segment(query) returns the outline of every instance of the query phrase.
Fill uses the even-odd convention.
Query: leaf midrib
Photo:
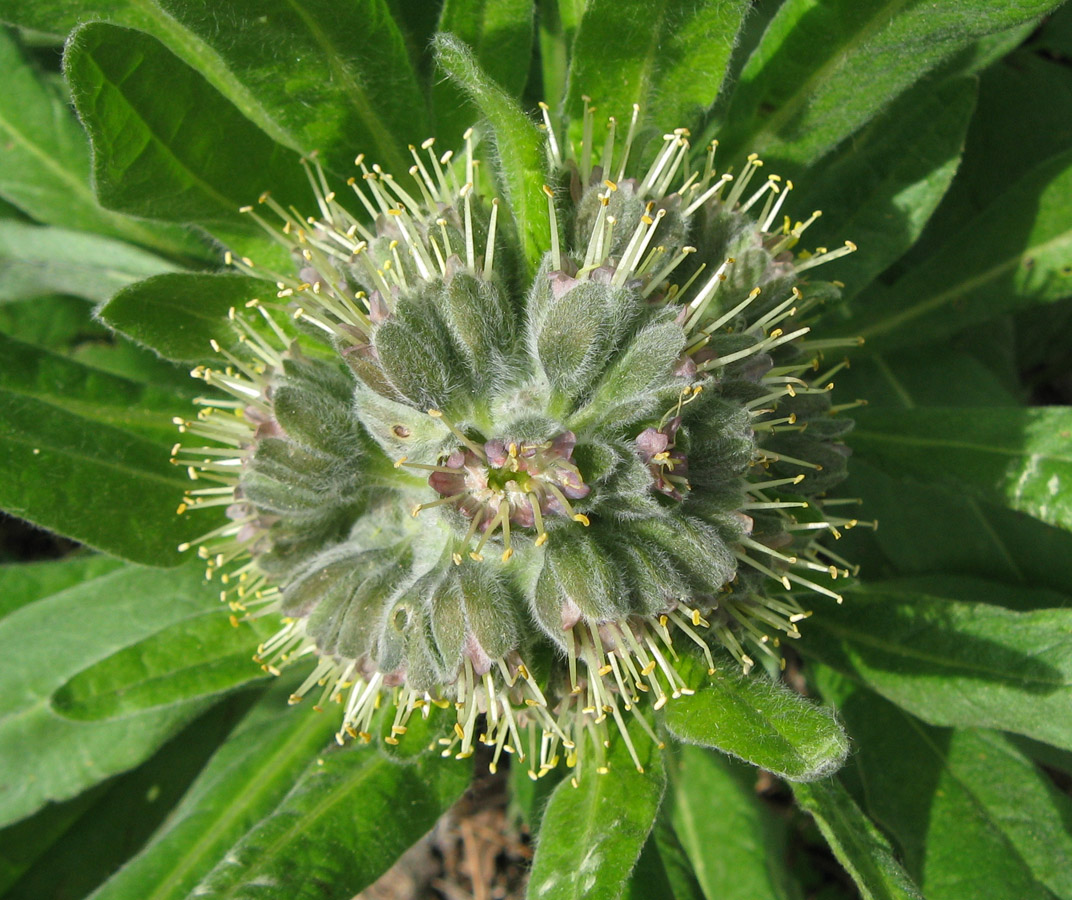
[[[0,440],[32,448],[45,449],[75,460],[113,470],[128,476],[133,472],[138,478],[158,482],[169,487],[184,486],[187,482],[180,477],[170,478],[132,464],[125,465],[111,461],[111,457],[100,457],[74,452],[69,444],[53,445],[51,439],[40,438],[30,439],[13,433],[0,436]],[[70,412],[57,406],[62,412]],[[0,394],[5,393],[0,389]]]
[[[254,800],[259,799],[260,791],[242,791],[240,800],[226,804],[226,813],[215,820],[210,828],[202,832],[197,840],[175,867],[157,882],[157,887],[143,900],[165,900],[197,864],[202,856],[209,852],[222,835],[254,805]],[[268,759],[268,764],[260,769],[255,783],[266,785],[283,771],[285,764],[293,753],[301,749],[308,738],[305,727],[296,727],[290,736]],[[228,777],[235,765],[241,764],[241,759],[226,770],[217,781]],[[188,815],[182,821],[189,821]],[[165,834],[161,840],[167,839]]]
[[[30,399],[89,422],[96,422],[124,431],[131,426],[141,426],[163,435],[175,433],[168,426],[168,413],[164,411],[154,411],[146,405],[111,407],[103,400],[80,400],[72,398],[61,399],[54,394],[41,393],[5,382],[0,387],[0,393]],[[138,437],[143,440],[148,440],[139,432]],[[144,403],[144,398],[138,398],[138,404]],[[111,375],[100,369],[100,374]],[[127,415],[120,415],[121,409]]]
[[[1035,874],[1030,864],[1019,851],[1018,847],[1004,829],[994,825],[993,818],[987,814],[987,807],[985,803],[955,771],[949,763],[948,756],[941,753],[930,737],[921,727],[919,722],[897,707],[909,726],[918,733],[922,741],[938,760],[941,768],[962,791],[972,804],[982,815],[980,816],[997,836],[1013,857],[1019,861],[1030,880],[1048,892],[1048,888]]]
[[[830,621],[828,616],[811,623],[811,627],[829,631],[845,642],[844,646],[851,656],[858,657],[851,649],[855,646],[863,646],[884,651],[895,658],[899,656],[921,662],[932,664],[957,674],[961,677],[986,676],[1007,687],[1012,687],[1032,685],[1059,690],[1072,688],[1072,682],[1066,680],[1060,681],[1043,680],[1042,678],[1021,676],[1012,681],[1006,669],[991,669],[959,659],[952,661],[942,656],[929,654],[903,644],[891,644],[882,641],[878,638],[855,629],[840,626]],[[876,668],[857,658],[870,670]]]
[[[847,58],[876,33],[898,13],[900,9],[913,0],[890,0],[887,4],[873,15],[841,48],[840,52],[833,55],[799,84],[797,90],[766,119],[761,127],[752,133],[750,145],[756,151],[763,150],[770,138],[777,137],[777,133],[805,104],[806,100],[818,92],[814,86],[817,82],[821,83],[830,73],[838,68]]]
[[[964,294],[978,289],[1021,266],[1025,260],[1057,249],[1066,244],[1072,245],[1072,228],[1056,235],[1043,243],[1030,246],[1017,253],[1002,260],[995,265],[973,277],[968,278],[945,290],[881,320],[871,326],[858,329],[860,336],[866,339],[872,339],[902,326],[906,323],[957,299]]]
[[[280,848],[290,843],[296,835],[304,831],[308,822],[322,818],[329,809],[336,805],[348,801],[353,791],[361,789],[365,782],[379,774],[385,767],[389,768],[393,765],[382,757],[371,760],[371,765],[362,768],[343,789],[337,786],[329,792],[309,810],[294,817],[291,826],[282,832],[265,846],[260,848],[258,863],[249,867],[244,875],[242,884],[232,883],[219,897],[234,897],[234,891],[255,878],[257,873],[263,870],[264,861],[275,858]],[[269,821],[275,816],[270,816],[265,822]]]
[[[885,444],[898,444],[922,448],[939,447],[958,450],[971,451],[1004,457],[1017,458],[1032,455],[1062,463],[1072,464],[1072,454],[1066,456],[1053,452],[1031,454],[1023,449],[1000,447],[949,438],[921,437],[885,432],[868,431],[866,427],[853,429],[853,438],[861,437],[867,440]]]

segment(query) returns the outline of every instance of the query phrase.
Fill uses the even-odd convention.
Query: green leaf
[[[757,151],[773,162],[807,165],[817,160],[881,111],[887,104],[931,70],[980,37],[1037,18],[1058,4],[1048,0],[981,0],[944,3],[938,6],[919,0],[835,0],[817,5],[810,0],[789,0],[781,6],[743,70],[725,117],[728,126],[721,138],[731,155]]]
[[[989,603],[958,601],[941,595],[942,581],[927,591],[928,579],[918,578],[906,583],[882,583],[848,588],[842,607],[816,597],[816,615],[809,620],[801,651],[846,674],[933,725],[996,728],[1022,734],[1065,748],[1072,748],[1072,725],[1065,712],[1072,696],[1072,609],[1037,609],[1026,612],[1011,611]],[[1021,596],[1017,604],[1027,606],[1023,599],[1026,587],[1010,591]]]
[[[81,721],[68,718],[54,707],[54,695],[72,676],[102,660],[140,644],[177,623],[202,617],[208,612],[223,616],[214,592],[205,589],[200,565],[165,572],[128,566],[87,580],[8,613],[0,622],[0,645],[5,646],[5,663],[0,673],[0,826],[29,815],[49,801],[64,800],[117,773],[137,765],[205,707],[204,701],[191,693],[180,699],[177,689],[172,704],[99,721]],[[126,658],[129,680],[155,673],[138,671],[136,651]]]
[[[529,74],[528,61],[532,54],[534,34],[534,0],[445,0],[440,14],[438,30],[455,36],[472,50],[476,62],[485,73],[508,94],[516,97],[521,95]],[[458,85],[448,81],[433,82],[433,95],[438,137],[450,146],[457,142],[466,128],[472,124],[472,114]]]
[[[176,398],[156,389],[92,369],[0,336],[0,505],[15,515],[131,561],[168,565],[181,562],[176,546],[211,524],[213,516],[200,516],[196,522],[174,513],[188,483],[183,472],[169,463],[166,448],[159,441],[170,439],[167,410],[174,410]]]
[[[935,216],[928,233],[934,240],[925,242],[911,255],[917,264],[986,207],[996,194],[993,172],[1001,172],[1001,184],[1011,184],[1038,166],[1064,153],[1072,143],[1072,85],[1065,66],[1022,48],[980,74],[977,109],[968,132],[963,158],[956,180]],[[1032,134],[1032,141],[1017,140],[1017,135]]]
[[[704,900],[705,896],[686,854],[669,821],[664,803],[655,824],[621,896],[625,900],[648,900],[655,897],[671,900]]]
[[[319,149],[331,167],[346,173],[354,156],[361,151],[398,173],[409,168],[405,144],[423,139],[428,133],[425,104],[401,33],[385,0],[362,0],[341,6],[328,0],[314,0],[297,5],[281,0],[229,5],[223,17],[216,9],[188,0],[156,0],[152,2],[67,0],[2,0],[0,18],[54,33],[63,33],[87,20],[101,20],[151,33],[195,69],[253,125],[279,143],[305,155]],[[279,60],[295,62],[281,72]],[[260,194],[263,186],[243,202]]]
[[[100,318],[113,328],[171,360],[195,363],[218,358],[211,349],[210,340],[217,340],[224,348],[233,343],[236,335],[228,320],[228,310],[233,307],[241,309],[246,302],[273,288],[265,282],[237,275],[217,274],[172,273],[151,278],[125,288],[100,309]]]
[[[53,561],[11,564],[0,566],[0,619],[21,607],[90,579],[103,575],[122,565],[119,561],[95,554],[86,554]]]
[[[674,736],[686,742],[714,748],[791,780],[809,780],[822,777],[839,768],[848,751],[846,736],[831,711],[814,704],[780,684],[773,683],[763,674],[741,675],[729,659],[722,660],[715,673],[707,678],[690,677],[684,673],[691,667],[697,675],[703,668],[684,657],[680,665],[688,683],[700,682],[696,692],[676,699],[665,707],[664,716],[666,725]]]
[[[6,849],[0,857],[0,887],[6,900],[31,900],[84,897],[124,863],[139,848],[166,817],[218,745],[224,739],[249,703],[250,697],[240,696],[218,705],[193,721],[137,768],[63,804],[48,806],[34,816],[0,832],[0,845]],[[4,863],[10,864],[13,884],[5,891]]]
[[[857,413],[852,442],[860,457],[891,474],[908,476],[922,481],[956,485],[985,499],[1026,513],[1050,525],[1072,530],[1072,494],[1067,487],[1072,481],[1072,407],[963,409],[931,407],[908,410],[864,410]]]
[[[842,147],[800,185],[804,198],[790,197],[789,202],[802,218],[812,209],[821,208],[824,215],[808,231],[809,246],[837,246],[850,239],[860,248],[824,270],[824,278],[835,278],[845,283],[845,298],[859,294],[874,278],[916,242],[957,171],[966,132],[975,105],[976,85],[974,78],[961,78],[936,85],[927,81],[906,92],[852,141]]]
[[[736,0],[697,3],[692,0],[588,0],[574,44],[569,73],[568,109],[579,123],[587,95],[603,120],[614,115],[623,133],[632,116],[633,104],[639,104],[646,117],[662,130],[693,125],[717,97],[748,3]]]
[[[960,492],[890,477],[856,458],[852,464],[850,477],[842,489],[847,495],[860,497],[867,516],[878,519],[881,526],[873,533],[858,528],[846,533],[840,552],[852,560],[865,563],[865,573],[872,579],[903,574],[952,573],[1066,591],[1072,582],[1072,534],[1006,508],[995,506]],[[879,546],[888,562],[883,565],[863,559],[859,541],[868,539]]]
[[[805,784],[797,784],[792,787],[798,803],[813,816],[838,860],[847,870],[860,890],[863,900],[922,900],[923,896],[895,858],[890,844],[874,824],[859,808],[838,780],[834,778]]]
[[[0,28],[0,69],[5,73],[3,90],[0,94],[0,195],[40,222],[85,230],[138,243],[180,257],[205,257],[203,242],[180,228],[141,222],[100,207],[89,185],[90,160],[87,138],[69,108],[66,99],[39,78],[8,33]]]
[[[448,35],[438,35],[434,42],[437,63],[465,92],[487,120],[493,134],[498,160],[498,172],[516,229],[523,258],[527,261],[530,271],[534,271],[549,240],[549,221],[547,199],[541,189],[548,179],[544,158],[544,143],[540,132],[511,97],[480,69],[470,50],[458,40]]]
[[[850,328],[880,350],[940,338],[999,315],[1035,304],[1060,300],[1072,291],[1072,164],[1072,151],[1067,151],[1036,168],[1001,192],[937,250],[887,289],[873,292],[869,297],[866,315]]]
[[[79,298],[66,296],[39,297],[31,301],[12,302],[0,305],[0,332],[23,342],[65,354],[86,340],[107,340],[108,330],[104,327],[93,322],[91,305]]]
[[[784,823],[762,804],[756,793],[756,770],[713,751],[683,744],[668,754],[672,821],[706,896],[712,900],[749,900],[760,897],[776,900],[794,900],[802,895],[785,867],[786,839]]]
[[[100,889],[93,900],[183,900],[243,835],[278,806],[317,753],[325,747],[338,724],[334,708],[320,714],[310,707],[294,709],[286,704],[294,679],[284,679],[265,694],[219,748],[160,830],[154,834],[148,844]]]
[[[999,378],[972,354],[946,346],[924,345],[898,351],[889,355],[874,353],[852,360],[852,366],[839,374],[836,380],[837,390],[841,396],[866,398],[869,407],[900,409],[914,409],[918,407],[946,407],[951,397],[955,397],[958,407],[1016,407],[1020,405],[1019,397],[1009,392]]]
[[[368,747],[352,746],[324,754],[302,776],[282,802],[239,841],[193,892],[201,899],[286,897],[291,900],[346,900],[370,884],[435,823],[440,814],[456,799],[468,782],[469,772],[463,764],[429,755],[412,762],[399,762]]]
[[[125,647],[79,671],[52,693],[51,706],[59,714],[71,720],[96,721],[127,716],[152,708],[168,706],[195,696],[212,696],[266,677],[252,661],[253,650],[278,628],[268,620],[257,620],[244,624],[229,619],[218,605],[206,609],[200,616],[188,618],[163,628],[134,646]]]
[[[94,178],[98,197],[105,206],[143,217],[201,224],[212,230],[221,226],[227,234],[260,233],[255,224],[237,211],[269,189],[282,204],[309,205],[310,193],[296,155],[268,138],[218,93],[200,73],[183,63],[154,38],[143,33],[96,22],[77,29],[67,44],[65,66],[75,105],[88,130],[94,151]]]
[[[539,57],[542,80],[543,99],[550,105],[556,115],[561,112],[566,97],[568,76],[574,39],[582,17],[585,0],[537,0],[537,20],[539,43]]]
[[[142,278],[174,270],[175,266],[155,255],[112,239],[58,228],[37,226],[13,221],[0,222],[0,302],[34,298],[56,293],[79,296],[94,301],[104,301],[121,288]]]
[[[842,696],[839,706],[859,744],[851,765],[872,815],[885,826],[903,848],[906,867],[917,877],[929,900],[960,900],[964,897],[1013,897],[1025,900],[1048,900],[1072,896],[1072,878],[1064,861],[1071,857],[1072,843],[1067,824],[1072,816],[1072,803],[1004,736],[985,730],[954,731],[929,727],[871,692],[837,690]],[[817,672],[825,694],[826,669]]]
[[[1072,58],[1072,7],[1065,5],[1056,10],[1048,19],[1033,42],[1033,46],[1041,48],[1068,58]]]
[[[665,785],[665,777],[660,750],[637,729],[633,739],[645,772],[636,771],[623,739],[613,741],[606,761],[610,771],[604,775],[588,769],[578,778],[564,779],[554,791],[542,821],[537,849],[529,881],[529,896],[552,900],[578,899],[595,900],[614,900],[620,896],[650,833],[657,814]]]

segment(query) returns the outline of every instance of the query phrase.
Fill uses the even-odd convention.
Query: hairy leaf
[[[138,221],[100,207],[89,185],[90,163],[88,142],[64,97],[39,78],[8,33],[0,29],[0,69],[5,73],[3,90],[0,94],[0,195],[40,222],[85,230],[138,243],[179,257],[204,257],[204,243],[180,228]]]
[[[823,278],[836,278],[845,283],[844,297],[852,297],[864,290],[875,277],[915,243],[957,172],[964,140],[975,104],[976,86],[974,79],[962,78],[936,85],[926,81],[905,93],[851,142],[844,145],[798,186],[804,197],[789,196],[791,207],[801,219],[819,207],[824,215],[806,233],[809,246],[837,246],[850,239],[859,250],[825,268]]]
[[[794,900],[800,893],[785,865],[786,839],[785,826],[757,799],[755,787],[757,770],[705,748],[682,745],[669,754],[671,815],[675,830],[685,848],[705,895],[713,900],[749,900],[756,897],[768,897],[772,900]]]
[[[944,337],[999,315],[1035,304],[1055,301],[1069,295],[1072,285],[1072,150],[1040,165],[996,195],[979,214],[946,239],[939,249],[886,289],[874,292],[869,298],[867,312],[851,328],[879,350]]]
[[[731,153],[759,152],[771,160],[810,165],[866,123],[920,77],[980,37],[1039,17],[1057,5],[1051,0],[956,0],[936,6],[922,0],[835,0],[817,5],[809,0],[789,0],[780,7],[743,70],[726,115],[727,129],[722,138]]]
[[[620,895],[652,828],[664,790],[665,778],[660,752],[637,728],[634,739],[645,772],[637,772],[621,737],[613,742],[607,760],[609,771],[604,774],[588,769],[577,777],[562,780],[552,795],[542,821],[539,843],[530,878],[530,895],[550,900],[613,900]]]
[[[455,36],[471,49],[477,63],[489,77],[511,96],[520,96],[529,74],[528,61],[532,54],[534,34],[534,0],[445,0],[440,14],[438,30]],[[472,123],[473,115],[460,86],[448,81],[433,82],[433,95],[438,137],[452,147]]]
[[[286,679],[267,692],[218,749],[161,829],[154,834],[148,844],[97,892],[93,900],[183,900],[243,835],[277,807],[319,750],[324,748],[338,724],[333,710],[318,712],[310,708],[294,709],[286,704],[294,679]]]
[[[405,42],[386,0],[363,0],[342,6],[329,0],[314,0],[297,5],[281,0],[231,3],[222,9],[187,0],[154,0],[145,3],[126,0],[92,3],[87,0],[1,0],[0,18],[54,33],[63,33],[87,20],[104,21],[146,32],[167,45],[189,66],[199,71],[229,104],[273,140],[300,153],[320,152],[342,174],[356,153],[363,151],[389,168],[403,172],[407,167],[405,145],[428,136],[425,106]],[[278,69],[280,59],[318,61],[312,64],[290,66],[284,75]],[[243,202],[259,194],[263,186]]]
[[[428,830],[465,787],[469,776],[466,768],[455,761],[426,756],[410,763],[386,757],[367,747],[353,746],[326,754],[309,768],[279,805],[247,833],[194,890],[194,895],[208,899],[286,897],[291,900],[346,900],[373,882],[398,856]]]
[[[81,365],[0,336],[0,504],[11,513],[132,561],[168,565],[181,562],[176,545],[213,521],[209,515],[196,522],[174,514],[187,483],[184,473],[169,463],[164,441],[169,440],[168,411],[176,401],[161,391]]]
[[[710,3],[693,0],[588,0],[574,44],[569,73],[568,111],[579,123],[587,95],[596,107],[601,120],[614,115],[623,135],[632,115],[633,104],[638,104],[649,120],[657,110],[659,120],[651,123],[664,130],[691,125],[715,101],[748,4],[739,0],[716,0]]]
[[[717,671],[707,679],[689,679],[701,682],[695,694],[678,698],[666,706],[663,714],[667,726],[676,737],[687,742],[715,748],[791,780],[811,780],[829,774],[840,766],[849,750],[846,736],[831,711],[818,706],[760,674],[744,676],[733,670],[733,663],[723,659]],[[698,674],[702,667],[692,666]]]
[[[950,483],[972,492],[982,498],[1034,516],[1045,523],[1072,530],[1072,495],[1067,488],[1072,481],[1072,409],[1066,407],[957,409],[933,407],[908,410],[869,410],[859,413],[852,440],[861,458],[892,474],[903,475],[923,481]]]
[[[513,218],[523,255],[533,271],[542,255],[542,248],[548,246],[550,225],[546,198],[541,189],[547,180],[542,137],[535,125],[527,118],[515,101],[482,70],[468,48],[458,40],[446,35],[439,35],[434,44],[438,64],[467,94],[486,119],[493,133],[503,190]]]
[[[1072,850],[1067,824],[1072,813],[1072,804],[1005,736],[986,730],[958,731],[929,727],[872,692],[835,681],[827,669],[818,666],[815,673],[825,695],[839,697],[839,705],[859,744],[849,775],[858,784],[870,812],[902,846],[906,864],[930,899],[955,900],[965,896],[1005,896],[1037,900],[1072,896],[1072,884],[1064,861]]]
[[[94,22],[78,29],[67,44],[65,64],[74,102],[88,130],[94,149],[94,176],[97,195],[105,206],[143,217],[200,224],[234,241],[258,233],[256,242],[235,249],[264,246],[254,222],[241,216],[239,208],[252,202],[269,187],[280,202],[308,205],[309,192],[296,155],[273,141],[253,125],[200,74],[173,55],[163,44],[145,33]]]
[[[992,604],[949,600],[936,590],[926,591],[926,579],[918,578],[907,584],[878,584],[848,589],[843,606],[816,601],[817,614],[808,621],[807,637],[800,650],[861,682],[933,725],[1001,728],[1067,748],[1072,748],[1072,728],[1063,713],[1072,692],[1072,611],[1065,609],[1039,609],[1017,613]]]
[[[874,824],[859,808],[837,778],[792,786],[796,799],[814,818],[838,860],[849,872],[865,900],[922,900],[923,896],[895,858],[890,844]]]
[[[173,270],[176,266],[155,255],[112,239],[64,229],[31,225],[19,222],[0,222],[0,302],[39,297],[57,293],[83,297],[89,300],[103,302],[120,289],[142,278]]]
[[[230,308],[241,309],[248,301],[272,289],[264,282],[238,275],[190,273],[171,273],[147,279],[122,290],[100,309],[100,318],[107,324],[167,358],[180,362],[199,362],[218,359],[209,342],[215,340],[227,349],[236,341],[236,335],[228,319]]]
[[[195,691],[184,694],[176,680],[169,705],[131,712],[108,719],[86,721],[67,718],[54,704],[55,694],[72,676],[106,658],[135,647],[177,623],[203,617],[210,609],[215,616],[223,616],[213,591],[205,591],[200,565],[165,572],[128,566],[102,574],[18,608],[0,619],[0,641],[6,649],[7,662],[0,672],[0,756],[6,761],[0,773],[0,824],[7,824],[32,813],[48,801],[65,800],[108,777],[140,763],[205,705]],[[140,664],[136,649],[127,651],[127,674],[134,676]]]

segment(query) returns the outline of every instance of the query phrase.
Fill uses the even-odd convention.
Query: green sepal
[[[472,391],[471,369],[459,356],[449,337],[450,333],[439,311],[439,291],[431,289],[398,303],[394,312],[373,332],[373,343],[380,366],[391,384],[405,400],[419,410],[450,409],[450,399],[456,394],[467,395]]]
[[[563,534],[552,534],[545,548],[544,563],[536,584],[532,602],[534,614],[545,632],[557,643],[564,646],[563,625],[570,625],[577,616],[596,622],[621,619],[629,612],[626,586],[621,576],[592,538],[573,525]]]
[[[573,430],[603,422],[615,428],[621,420],[632,420],[653,414],[677,380],[673,374],[674,366],[685,348],[686,336],[681,326],[674,321],[676,310],[667,309],[642,327],[604,373],[585,404],[568,422]]]

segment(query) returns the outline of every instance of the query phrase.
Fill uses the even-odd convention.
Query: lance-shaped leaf
[[[845,282],[844,296],[851,297],[861,292],[874,278],[916,242],[956,173],[975,102],[976,86],[974,79],[963,78],[935,85],[927,80],[904,94],[850,143],[844,145],[796,188],[805,196],[790,196],[789,202],[800,215],[821,208],[824,214],[808,231],[809,246],[837,246],[851,239],[859,250],[833,263],[825,277]]]
[[[699,747],[682,745],[668,755],[668,764],[672,821],[706,896],[720,900],[750,900],[759,896],[776,900],[795,900],[800,894],[785,864],[786,836],[784,824],[765,807],[756,795],[757,770],[714,751]]]
[[[850,775],[871,814],[901,845],[905,865],[930,900],[957,900],[965,896],[1012,897],[1039,900],[1072,896],[1072,876],[1064,862],[1072,852],[1072,839],[1068,832],[1072,803],[1007,737],[988,730],[953,730],[930,727],[873,693],[842,681],[820,665],[813,672],[826,697],[835,697],[858,744]]]
[[[165,443],[173,434],[167,420],[176,400],[163,392],[68,360],[0,336],[0,505],[14,514],[88,544],[136,562],[173,565],[182,561],[176,546],[215,520],[203,515],[197,523],[175,513],[188,481],[183,472],[169,463]]]
[[[955,181],[933,220],[930,233],[937,241],[923,241],[912,254],[917,263],[946,238],[963,227],[993,201],[996,192],[993,174],[1000,171],[1002,184],[1011,184],[1038,166],[1065,152],[1072,143],[1072,88],[1063,65],[1025,47],[1012,53],[980,73],[977,108],[969,129],[962,162]],[[1032,134],[1032,141],[1017,140],[1017,135]]]
[[[469,49],[460,41],[448,35],[438,35],[434,44],[438,64],[467,94],[486,120],[494,136],[500,180],[514,220],[523,257],[532,271],[536,268],[545,246],[549,246],[549,221],[547,201],[542,189],[547,180],[542,136],[532,121],[527,117],[514,100],[480,68]]]
[[[239,695],[218,704],[195,719],[135,769],[112,779],[64,803],[49,805],[31,817],[0,831],[0,889],[7,900],[34,900],[45,897],[86,897],[136,853],[167,816],[248,706],[252,697]]]
[[[889,287],[869,297],[866,319],[862,316],[850,328],[879,350],[942,338],[1004,313],[1065,298],[1072,288],[1072,150],[1054,157],[999,192],[983,210],[941,244],[940,248]]]
[[[1057,5],[1051,0],[982,0],[969,4],[943,4],[939,6],[917,0],[840,0],[818,4],[807,0],[790,0],[781,6],[745,66],[725,117],[728,127],[724,136],[727,149],[734,153],[758,152],[772,159],[804,165],[814,162],[872,118],[893,99],[929,71],[982,36],[1038,18]]]
[[[1049,524],[1072,530],[1072,494],[1067,487],[1072,483],[1072,407],[1031,408],[985,408],[967,409],[931,407],[908,410],[864,410],[858,416],[851,442],[861,457],[890,473],[928,482],[952,484],[988,500],[1028,514]]]
[[[278,806],[316,754],[324,749],[339,724],[330,709],[320,713],[309,707],[294,709],[286,703],[295,679],[286,679],[269,689],[218,749],[161,829],[154,834],[148,844],[96,893],[95,900],[184,900],[199,882],[222,859],[237,841]]]
[[[581,98],[588,95],[602,120],[614,115],[623,134],[630,120],[634,103],[639,105],[650,118],[657,108],[660,120],[651,124],[664,130],[691,125],[715,101],[748,4],[739,0],[699,3],[689,0],[592,0],[585,7],[573,48],[569,74],[568,110],[579,122],[585,101]]]
[[[849,495],[862,497],[864,507],[882,523],[872,536],[857,530],[846,534],[847,542],[872,537],[897,572],[904,575],[948,572],[1017,585],[1032,585],[1066,593],[1072,581],[1072,533],[1046,525],[1026,515],[979,500],[961,491],[942,489],[884,475],[860,460],[853,460],[852,475],[843,488]],[[879,564],[867,570],[876,574],[883,570]]]
[[[404,40],[386,0],[363,0],[342,6],[329,2],[306,2],[299,6],[282,0],[264,0],[250,6],[230,5],[222,17],[218,10],[187,0],[155,0],[145,3],[116,0],[98,4],[84,0],[3,0],[0,4],[0,19],[61,35],[87,20],[103,21],[143,31],[171,47],[186,64],[204,74],[209,83],[249,121],[275,141],[300,153],[319,151],[338,172],[347,172],[355,153],[363,151],[386,166],[402,172],[407,168],[405,145],[427,136],[425,105]],[[278,69],[280,59],[294,60],[284,76]]]
[[[432,755],[405,762],[381,754],[369,747],[350,746],[328,753],[313,763],[279,805],[247,833],[193,891],[198,898],[256,900],[274,895],[292,900],[347,900],[370,884],[429,829],[466,786],[470,774],[464,765]]]
[[[88,142],[65,97],[41,80],[8,33],[0,30],[0,71],[4,71],[4,89],[0,94],[0,195],[40,222],[81,229],[142,244],[181,257],[204,257],[204,243],[178,227],[138,221],[100,207],[89,185],[90,163]]]
[[[63,559],[29,563],[17,563],[0,566],[0,617],[49,595],[59,592],[82,582],[105,574],[123,565],[117,560],[94,554],[82,554]]]
[[[693,677],[685,676],[689,684],[698,683],[696,693],[675,699],[664,708],[665,722],[671,733],[683,741],[717,749],[794,781],[812,780],[831,773],[839,767],[848,753],[848,739],[832,712],[771,681],[761,673],[745,676],[736,671],[731,661],[719,658],[715,673],[708,677],[698,677],[703,668],[690,659],[682,659],[681,671],[691,670]]]
[[[191,273],[171,273],[142,281],[119,292],[99,311],[100,318],[109,325],[168,359],[180,362],[200,362],[217,358],[209,342],[216,339],[226,349],[236,342],[237,336],[227,317],[231,308],[241,309],[246,302],[274,288],[264,282],[238,275]]]
[[[675,900],[703,900],[706,896],[666,813],[666,804],[661,807],[658,818],[621,896],[625,900],[647,900],[652,897],[666,897]]]
[[[801,642],[801,651],[852,677],[934,725],[997,728],[1022,734],[1065,748],[1072,748],[1072,724],[1065,712],[1072,697],[1072,611],[1065,609],[1039,609],[1017,613],[992,604],[950,600],[937,590],[926,591],[926,579],[916,578],[906,584],[892,583],[850,588],[842,607],[816,599],[817,614],[808,621],[807,640]]]
[[[438,31],[454,35],[472,49],[476,61],[489,77],[512,96],[520,96],[529,75],[528,61],[532,54],[535,6],[533,0],[445,0],[440,13]],[[432,86],[438,138],[452,147],[472,123],[472,113],[459,86],[449,81],[435,81]]]
[[[94,179],[98,197],[105,206],[142,217],[201,224],[231,239],[256,234],[255,248],[267,245],[255,223],[238,212],[268,189],[283,204],[309,205],[310,192],[296,154],[273,141],[251,123],[198,72],[174,56],[163,44],[145,33],[95,22],[78,29],[68,43],[64,62],[75,105],[89,132],[94,151]]]
[[[184,655],[197,654],[198,638],[195,630],[158,665],[161,657],[142,656],[137,649],[164,632],[174,634],[177,625],[224,616],[214,592],[205,589],[201,565],[166,572],[127,566],[21,606],[0,619],[0,642],[6,649],[6,663],[0,671],[0,793],[0,824],[7,824],[32,813],[48,801],[67,799],[108,777],[138,764],[205,706],[198,689],[183,690]],[[119,711],[114,718],[78,719],[67,717],[55,704],[55,696],[72,677],[112,659],[114,680],[133,682],[152,680],[169,685],[164,705]],[[234,647],[249,641],[249,635],[233,632]],[[258,668],[250,663],[250,675],[260,676]]]
[[[644,771],[638,771],[621,736],[614,741],[607,756],[608,772],[600,773],[589,767],[577,777],[564,779],[554,791],[542,820],[539,842],[530,879],[529,894],[550,900],[614,900],[620,896],[653,826],[666,784],[660,750],[636,728],[632,737]]]
[[[849,872],[865,900],[923,900],[923,896],[896,859],[891,846],[875,825],[861,810],[836,777],[806,784],[797,784],[792,787],[797,800],[813,817],[838,860]]]
[[[66,229],[37,226],[15,221],[2,221],[0,225],[0,302],[39,297],[57,293],[78,296],[102,303],[119,290],[137,280],[176,269],[174,265],[155,255],[116,240]]]

